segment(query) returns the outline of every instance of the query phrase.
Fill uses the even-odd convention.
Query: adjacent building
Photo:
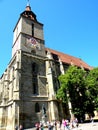
[[[66,110],[65,112],[63,108],[61,101],[60,103],[56,98],[56,95],[57,91],[60,86],[59,84],[58,77],[59,75],[64,74],[69,65],[75,65],[79,67],[86,69],[84,70],[89,70],[92,68],[80,59],[63,53],[57,51],[49,48],[46,48],[45,45],[44,35],[43,24],[38,21],[36,15],[32,11],[30,6],[29,3],[26,7],[25,11],[21,13],[13,32],[14,34],[13,38],[12,53],[12,57],[5,71],[2,75],[0,79],[0,130],[14,130],[15,126],[21,124],[25,127],[23,128],[28,128],[32,127],[35,123],[43,119],[48,120],[54,120],[58,119],[59,120],[66,116],[69,117],[71,113],[71,111]],[[43,117],[43,115],[43,107],[44,105],[46,117]]]

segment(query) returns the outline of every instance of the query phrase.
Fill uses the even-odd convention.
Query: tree
[[[75,66],[70,66],[67,71],[66,71],[64,75],[59,76],[60,86],[60,88],[57,93],[57,98],[61,100],[62,100],[63,103],[68,103],[69,99],[72,105],[72,111],[77,118],[79,119],[81,116],[81,118],[84,117],[85,111],[85,96],[86,98],[85,93],[86,88],[85,85],[86,87],[85,81],[86,71],[82,69]]]
[[[89,103],[92,104],[92,108],[91,105],[88,105],[89,104],[87,101],[86,105],[87,103],[88,108],[87,106],[88,110],[88,111],[92,109],[93,112],[94,109],[98,111],[98,68],[95,68],[93,69],[89,72],[87,77],[86,80],[86,88],[87,86],[86,95],[88,96],[88,100],[91,102]]]

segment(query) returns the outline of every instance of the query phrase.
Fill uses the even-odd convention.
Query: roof
[[[49,49],[51,48],[46,48],[46,51],[48,51],[53,54],[57,55],[61,61],[62,62],[66,64],[73,65],[71,64],[78,66],[78,67],[82,67],[88,70],[90,70],[94,68],[90,66],[89,65],[79,58],[66,54],[65,54],[61,52],[59,52],[55,50]]]
[[[32,20],[36,21],[37,22],[36,16],[34,12],[30,10],[32,9],[31,8],[30,5],[27,5],[25,11],[21,13],[21,16],[23,16]]]

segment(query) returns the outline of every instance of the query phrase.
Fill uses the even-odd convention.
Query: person
[[[79,125],[78,120],[79,119],[75,118],[76,127],[80,126]]]
[[[55,119],[54,124],[54,130],[57,130],[57,121]]]
[[[60,121],[57,121],[57,130],[60,130],[61,128]]]
[[[40,129],[43,130],[44,130],[44,126],[42,122],[40,124]]]
[[[67,124],[65,119],[62,119],[62,130],[66,130],[66,126]]]
[[[35,124],[36,130],[39,130],[40,126],[40,124],[38,123]]]
[[[23,130],[23,126],[21,124],[19,127],[19,130]]]
[[[94,120],[92,116],[91,116],[90,120],[93,125]]]
[[[50,121],[49,120],[48,126],[48,130],[52,130],[52,126]]]
[[[18,130],[18,125],[16,125],[15,128],[15,130]]]
[[[67,118],[66,121],[66,128],[69,130],[70,130],[69,124],[69,120]]]

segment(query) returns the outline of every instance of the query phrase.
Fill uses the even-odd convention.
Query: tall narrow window
[[[34,36],[34,24],[32,24],[32,36]]]
[[[35,110],[36,114],[38,112],[40,112],[40,110],[39,103],[36,103],[35,106]]]
[[[34,74],[38,73],[36,72],[37,68],[36,70],[37,66],[36,63],[33,63],[32,66],[32,73]]]
[[[37,80],[38,67],[36,63],[34,63],[36,62],[32,63],[32,90],[34,95],[38,95],[38,78]]]
[[[38,93],[37,87],[35,82],[33,82],[33,93],[34,95]]]

